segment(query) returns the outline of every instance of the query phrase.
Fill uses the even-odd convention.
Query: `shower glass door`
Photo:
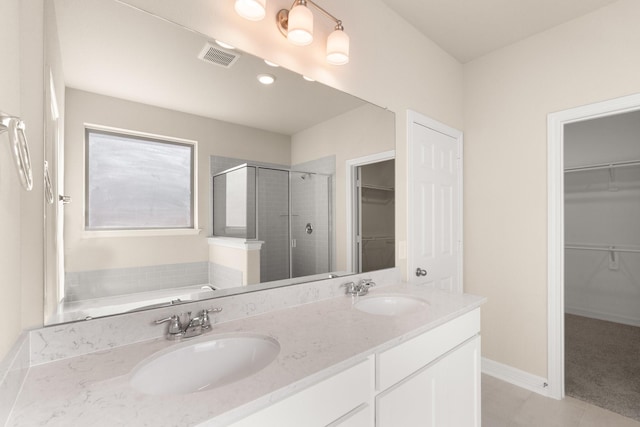
[[[258,171],[258,240],[263,241],[260,256],[261,282],[265,282],[290,278],[290,246],[289,223],[289,172],[284,170],[272,169],[260,167]]]
[[[331,213],[330,192],[331,184],[329,175],[301,172],[290,172],[291,192],[291,277],[297,277],[330,272],[331,265],[330,211]]]

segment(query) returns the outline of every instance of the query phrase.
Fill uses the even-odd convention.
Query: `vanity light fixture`
[[[266,65],[276,68],[280,66],[278,64],[271,61],[265,59],[264,61]]]
[[[300,46],[310,45],[313,41],[313,29],[314,23],[313,14],[308,6],[312,6],[336,23],[333,32],[328,36],[326,46],[326,59],[329,64],[336,65],[343,65],[349,63],[349,36],[345,33],[342,22],[312,0],[294,0],[290,10],[282,9],[276,14],[276,22],[279,30],[291,43]],[[265,0],[235,0],[235,9],[239,15],[251,20],[261,20],[265,14]]]
[[[311,82],[315,82],[316,81],[312,78],[304,75],[302,76],[304,80]]]
[[[274,83],[276,79],[274,78],[276,77],[270,74],[258,74],[257,77],[258,81],[264,85],[270,85]]]
[[[258,21],[264,18],[266,14],[266,0],[235,0],[234,8],[237,13],[242,17],[249,20],[254,21]]]
[[[313,40],[313,15],[308,5],[314,6],[318,10],[324,15],[335,22],[334,30],[329,36],[327,40],[326,59],[329,64],[336,65],[342,65],[349,62],[349,37],[345,32],[341,21],[311,0],[295,0],[290,10],[283,9],[278,12],[276,19],[279,30],[291,43],[302,46],[310,44]]]

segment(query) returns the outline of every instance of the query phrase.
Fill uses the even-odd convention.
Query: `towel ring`
[[[16,167],[23,187],[29,192],[33,187],[33,179],[29,149],[25,133],[25,124],[21,119],[0,113],[0,133],[7,131]]]

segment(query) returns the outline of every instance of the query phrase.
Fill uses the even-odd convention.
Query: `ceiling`
[[[117,2],[101,0],[55,0],[56,19],[65,84],[69,87],[118,98],[288,135],[294,134],[365,104],[362,100],[318,83],[304,80],[301,75],[282,68],[271,68],[262,60],[246,53],[235,51],[241,57],[228,68],[205,62],[197,57],[211,38]],[[259,85],[256,76],[260,73],[268,73],[276,77],[276,82],[270,86]]]
[[[462,63],[466,63],[483,55],[584,15],[618,0],[381,0],[426,36],[432,40]]]

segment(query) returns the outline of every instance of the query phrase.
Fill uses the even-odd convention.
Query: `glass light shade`
[[[349,36],[342,30],[335,29],[329,36],[327,40],[327,50],[326,59],[329,64],[336,65],[343,65],[349,62]]]
[[[302,46],[310,44],[313,40],[313,15],[310,9],[303,5],[295,5],[290,11],[288,15],[288,28],[287,39],[292,43],[296,45]]]
[[[249,20],[254,21],[258,21],[264,18],[266,14],[266,0],[235,0],[235,4],[234,7],[236,12],[242,17]]]

